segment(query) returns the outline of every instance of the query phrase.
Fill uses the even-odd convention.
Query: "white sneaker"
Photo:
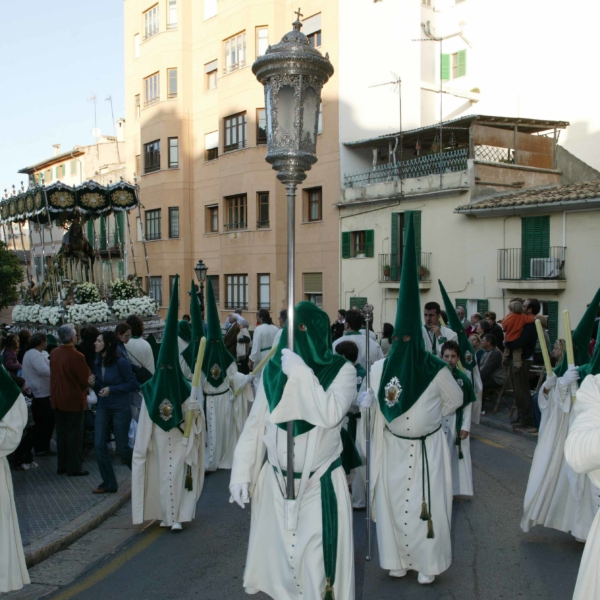
[[[255,588],[246,587],[244,590],[246,594],[252,595],[256,594],[260,592],[260,590]]]
[[[168,524],[164,521],[163,520],[160,524],[160,527],[167,528],[165,527],[169,527]]]
[[[33,463],[30,463],[29,467],[32,469],[38,468],[39,466],[39,464],[35,462],[31,462]]]
[[[433,583],[435,576],[430,576],[423,574],[419,572],[418,575],[418,583],[423,585],[427,585]]]
[[[29,470],[31,467],[31,465],[25,463],[20,465],[19,469],[25,471]]]
[[[182,524],[178,522],[174,522],[171,528],[172,531],[181,531],[182,529]]]
[[[392,577],[400,578],[405,576],[407,573],[407,569],[401,569],[397,570],[390,570],[388,574]]]
[[[586,540],[576,537],[575,538],[575,539],[577,542],[585,544],[586,542]]]

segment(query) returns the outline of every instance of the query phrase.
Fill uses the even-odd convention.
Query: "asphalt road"
[[[482,427],[475,427],[472,448],[475,494],[473,500],[455,501],[453,515],[453,565],[430,586],[420,586],[413,571],[401,580],[391,578],[379,567],[376,540],[373,544],[373,560],[365,562],[365,511],[355,511],[356,599],[405,600],[461,600],[522,599],[566,600],[572,596],[583,547],[570,536],[556,531],[538,527],[524,535],[519,528],[522,502],[535,443]],[[208,477],[199,503],[196,520],[179,533],[162,530],[155,524],[136,535],[124,548],[101,561],[70,585],[63,587],[51,597],[55,600],[150,599],[241,600],[249,597],[243,592],[242,580],[250,521],[250,512],[228,503],[228,471],[220,471]],[[262,600],[267,595],[259,594],[253,597]]]

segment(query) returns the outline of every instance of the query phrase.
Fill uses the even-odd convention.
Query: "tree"
[[[0,309],[6,308],[19,298],[18,289],[18,285],[23,281],[23,271],[18,258],[15,252],[9,250],[6,243],[0,241]]]

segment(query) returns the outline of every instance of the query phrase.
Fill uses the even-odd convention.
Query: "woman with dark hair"
[[[83,354],[90,369],[93,372],[94,365],[96,357],[95,342],[100,332],[98,328],[92,326],[88,326],[81,329],[80,336],[80,343],[76,345],[76,349],[82,354]]]
[[[23,362],[23,357],[30,347],[29,342],[32,336],[31,331],[24,329],[18,333],[19,341],[19,351],[17,355],[18,362],[22,364]]]
[[[142,319],[136,315],[130,315],[125,322],[131,327],[131,337],[125,346],[130,362],[132,366],[138,368],[142,367],[148,370],[150,374],[154,374],[155,370],[154,356],[150,344],[142,337],[144,329],[144,325]],[[135,418],[137,419],[143,398],[140,392],[132,395],[132,405],[136,410]]]
[[[388,323],[384,323],[383,327],[382,338],[380,346],[384,357],[387,357],[391,348],[393,340],[392,339],[394,329],[392,324]]]
[[[15,334],[10,333],[3,341],[2,350],[3,362],[4,366],[13,379],[17,377],[22,368],[22,366],[17,357],[19,350],[19,337]]]
[[[102,480],[101,484],[93,492],[97,494],[116,493],[118,486],[107,447],[107,439],[112,424],[116,445],[116,451],[124,464],[131,468],[132,451],[129,445],[128,434],[132,416],[130,405],[131,393],[139,390],[140,386],[132,371],[129,361],[119,353],[117,335],[113,332],[107,331],[99,334],[95,342],[96,358],[93,371],[94,378],[93,385],[98,397],[95,425],[94,448]]]

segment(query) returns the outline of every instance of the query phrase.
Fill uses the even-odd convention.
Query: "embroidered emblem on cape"
[[[471,364],[473,361],[473,357],[471,352],[470,351],[466,351],[468,352],[465,352],[465,360],[467,364]]]
[[[164,399],[159,406],[159,413],[161,418],[165,421],[169,421],[173,414],[173,405],[168,399]]]
[[[216,363],[211,367],[210,372],[210,374],[213,379],[217,379],[219,378],[221,374],[221,370],[220,366]]]
[[[390,381],[385,387],[385,402],[389,409],[391,408],[399,402],[399,398],[402,391],[402,387],[397,377],[393,377]]]
[[[458,379],[457,382],[460,387],[463,387],[464,383],[462,379]]]

